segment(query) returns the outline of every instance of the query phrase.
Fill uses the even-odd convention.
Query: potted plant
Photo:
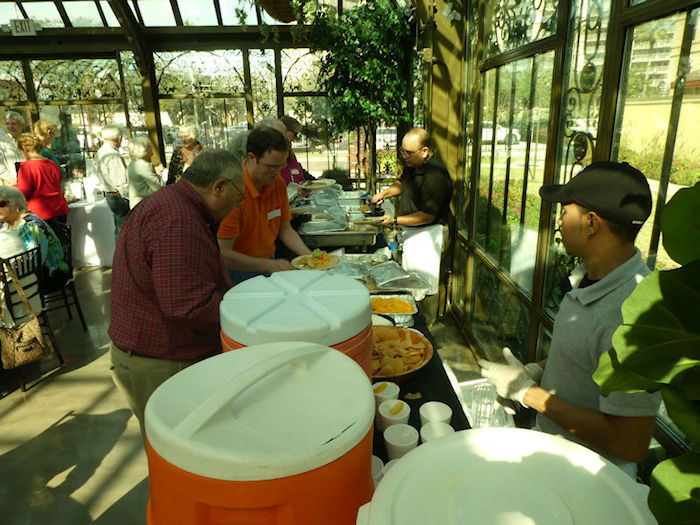
[[[642,281],[622,306],[623,323],[613,335],[613,348],[602,356],[594,377],[604,396],[613,391],[660,391],[669,417],[684,434],[691,445],[689,452],[659,463],[652,472],[648,502],[651,510],[660,523],[697,523],[700,516],[700,215],[700,182],[693,187],[679,190],[668,203],[662,213],[661,222],[664,248],[674,261],[683,266],[672,270],[653,272]]]
[[[364,129],[366,137],[365,147],[369,145],[368,164],[370,181],[374,182],[376,165],[375,159],[377,126],[382,123],[393,125],[410,120],[408,101],[412,80],[407,65],[412,61],[414,54],[410,21],[411,10],[397,7],[391,0],[362,1],[357,7],[344,13],[339,18],[333,8],[320,9],[315,14],[309,34],[311,50],[324,52],[320,69],[320,83],[328,95],[332,125],[336,132]]]

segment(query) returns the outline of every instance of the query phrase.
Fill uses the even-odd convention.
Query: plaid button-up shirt
[[[117,347],[141,356],[166,359],[199,359],[221,351],[219,331],[219,305],[231,282],[220,254],[215,235],[218,223],[199,196],[186,181],[182,180],[175,184],[162,188],[132,209],[118,239],[112,271],[111,312],[109,336]]]

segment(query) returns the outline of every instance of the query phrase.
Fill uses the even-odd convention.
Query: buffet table
[[[433,337],[426,325],[423,315],[420,312],[414,316],[414,324],[413,328],[425,335],[434,347],[434,352],[430,362],[411,378],[399,384],[400,390],[399,399],[403,400],[410,406],[411,412],[409,418],[409,424],[420,431],[421,426],[419,412],[420,405],[429,401],[440,401],[450,406],[453,412],[451,426],[457,431],[471,428],[465,415],[461,404],[445,371]],[[388,460],[383,435],[375,425],[373,444],[373,453],[386,463]],[[405,399],[405,393],[420,393],[421,397],[417,399]]]
[[[88,202],[80,201],[69,204],[70,210],[68,220],[72,230],[72,255],[74,267],[104,266],[111,267],[115,248],[115,239],[113,214],[107,205],[105,199],[95,202]]]

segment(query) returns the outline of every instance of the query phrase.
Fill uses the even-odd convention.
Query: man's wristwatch
[[[398,217],[394,217],[394,219],[393,224],[395,228],[398,226]]]

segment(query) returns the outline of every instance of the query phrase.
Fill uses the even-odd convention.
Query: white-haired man
[[[101,134],[104,143],[98,150],[96,154],[97,174],[103,188],[107,204],[114,216],[115,230],[115,235],[118,235],[130,209],[128,197],[129,191],[126,165],[119,152],[123,136],[122,129],[114,125],[108,125],[103,128]]]

